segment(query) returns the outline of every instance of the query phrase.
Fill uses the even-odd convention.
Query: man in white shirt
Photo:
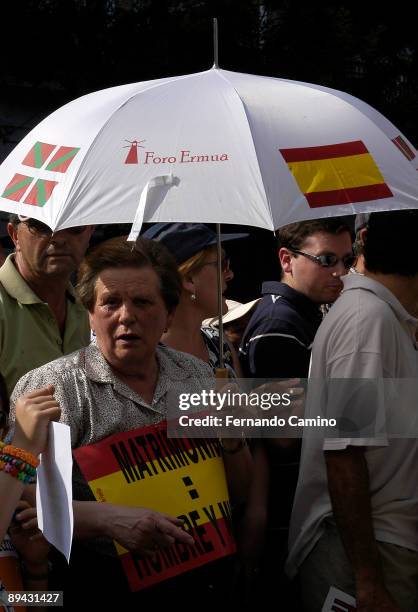
[[[417,475],[418,441],[411,438],[417,416],[416,396],[406,397],[399,394],[407,380],[418,380],[418,354],[415,336],[417,321],[414,317],[418,300],[418,259],[415,244],[418,233],[418,210],[371,214],[364,240],[365,274],[345,276],[343,292],[319,328],[313,346],[311,367],[312,391],[308,398],[307,416],[323,415],[336,418],[340,431],[325,438],[309,435],[303,441],[301,468],[291,521],[287,570],[291,576],[299,575],[304,611],[320,612],[330,587],[334,586],[356,597],[358,610],[365,612],[415,612],[418,608],[418,479]],[[408,419],[396,423],[399,438],[392,437],[391,421],[402,411]],[[357,423],[355,430],[342,436],[343,422],[347,431]],[[350,379],[339,384],[329,379]],[[321,385],[327,396],[317,393]]]

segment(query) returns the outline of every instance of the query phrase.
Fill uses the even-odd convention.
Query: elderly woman
[[[219,334],[216,328],[201,325],[203,320],[218,315],[218,296],[217,265],[218,261],[216,244],[217,238],[216,234],[204,224],[190,223],[157,223],[144,233],[144,237],[158,241],[165,245],[174,256],[177,262],[182,281],[182,288],[179,305],[170,326],[163,336],[161,341],[172,348],[189,353],[209,364],[215,370],[219,365]],[[224,348],[225,366],[240,377],[241,371],[236,353],[232,346],[225,342]],[[225,252],[222,254],[222,294],[226,291],[228,284],[234,276]],[[222,243],[246,237],[248,234],[221,234]],[[223,315],[227,312],[226,300],[223,296]]]
[[[89,346],[28,373],[17,384],[12,399],[41,386],[54,384],[56,398],[62,409],[62,420],[71,427],[72,446],[77,447],[96,442],[110,435],[162,421],[166,418],[171,389],[180,384],[182,392],[199,392],[213,373],[207,365],[191,356],[159,344],[159,339],[172,321],[181,291],[181,283],[174,260],[162,244],[141,238],[133,250],[123,238],[115,238],[97,246],[86,258],[80,269],[78,290],[81,300],[89,312],[91,326],[96,335],[96,341]],[[140,555],[153,555],[156,547],[169,546],[177,541],[182,545],[193,543],[193,539],[181,527],[182,521],[147,508],[126,507],[92,501],[92,495],[80,474],[76,470],[73,479],[74,497],[83,502],[75,503],[75,536],[87,540],[86,544],[73,547],[70,581],[88,580],[82,592],[95,586],[89,584],[91,573],[100,575],[101,584],[117,585],[119,592],[113,595],[120,598],[125,586],[119,563],[115,563],[112,539],[133,553]],[[231,491],[241,495],[246,486],[251,459],[245,447],[229,455],[227,446],[224,462]],[[96,602],[101,592],[95,592],[93,598]],[[147,600],[141,593],[141,604]],[[152,588],[154,603],[156,594]]]

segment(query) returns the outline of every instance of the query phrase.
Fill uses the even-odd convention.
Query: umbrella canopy
[[[272,230],[295,221],[367,211],[418,207],[418,180],[416,151],[403,135],[377,111],[350,95],[320,86],[286,80],[236,73],[214,68],[206,72],[114,87],[84,96],[64,106],[45,119],[22,140],[0,167],[0,209],[39,219],[55,230],[76,225],[131,222],[136,218],[137,231],[142,222],[177,221],[245,224]]]

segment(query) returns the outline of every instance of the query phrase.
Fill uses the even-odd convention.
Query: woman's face
[[[93,311],[89,314],[91,326],[96,335],[98,345],[103,355],[113,368],[128,375],[136,373],[151,360],[155,358],[155,349],[163,332],[171,321],[172,317],[169,313],[161,295],[159,278],[151,266],[141,268],[109,268],[100,273],[97,279],[95,289],[96,297]]]
[[[193,284],[193,292],[196,297],[195,304],[201,311],[202,315],[202,319],[218,315],[218,307],[217,296],[218,292],[217,277],[217,252],[215,247],[207,248],[204,260],[197,270],[190,273]],[[224,250],[222,254],[223,269],[221,278],[223,295],[227,288],[227,283],[233,279],[233,273],[229,266],[229,260],[226,258]],[[227,305],[223,297],[223,314],[227,313]]]

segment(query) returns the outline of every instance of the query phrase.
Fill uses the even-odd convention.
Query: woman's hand
[[[169,547],[176,542],[194,546],[194,538],[182,529],[183,521],[177,518],[146,508],[107,505],[108,510],[103,518],[107,526],[106,533],[128,550],[142,556],[153,556],[158,549]]]
[[[28,451],[38,456],[46,448],[48,433],[48,425],[51,420],[58,420],[61,414],[61,410],[53,395],[54,387],[50,385],[44,388],[39,389],[20,397],[16,403],[16,418],[15,429],[12,444]]]

